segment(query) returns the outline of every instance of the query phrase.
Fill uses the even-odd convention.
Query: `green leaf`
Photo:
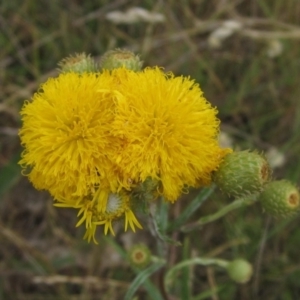
[[[21,175],[21,169],[19,165],[18,166],[18,162],[20,159],[20,154],[16,154],[18,155],[13,156],[10,162],[1,169],[0,174],[0,196],[1,196],[5,193],[14,185]]]
[[[180,279],[181,291],[181,299],[189,300],[190,298],[191,293],[190,290],[191,284],[190,275],[190,271],[188,267],[184,267],[181,273]],[[186,237],[185,236],[183,247],[182,246],[183,261],[187,260],[190,256],[190,239]]]
[[[225,287],[225,285],[218,285],[216,286],[215,286],[211,289],[204,291],[192,298],[192,300],[197,300],[212,299],[213,296],[215,296],[221,292]]]
[[[168,217],[169,210],[169,203],[162,198],[160,202],[157,207],[157,211],[155,216],[156,220],[157,223],[161,233],[164,234],[165,234],[168,224],[169,215]]]
[[[198,196],[194,198],[191,202],[180,215],[169,227],[168,230],[171,231],[175,230],[182,226],[182,225],[188,221],[188,220],[197,209],[208,199],[213,192],[215,188],[215,186],[211,186],[213,187],[203,188],[201,191],[198,195]]]
[[[205,266],[212,265],[216,265],[223,268],[226,268],[228,264],[228,261],[222,259],[214,258],[204,258],[196,257],[196,258],[184,260],[174,266],[168,270],[168,271],[165,275],[164,280],[164,284],[166,291],[170,290],[171,283],[173,282],[173,279],[178,271],[186,267],[194,265],[200,265]]]
[[[150,297],[150,299],[157,300],[164,300],[156,286],[147,278],[146,279],[144,283],[143,281],[143,284],[148,293],[148,294]],[[127,252],[112,238],[107,236],[103,236],[103,239],[111,245],[119,254],[122,258],[128,260]],[[136,274],[140,274],[140,270],[134,269],[134,271]],[[163,265],[162,261],[161,264]]]
[[[155,272],[162,267],[165,263],[165,261],[159,260],[150,266],[146,269],[139,273],[138,275],[131,284],[125,296],[124,300],[131,300],[135,293],[142,284]],[[157,297],[153,299],[162,300],[163,300],[162,296],[158,293],[155,297]]]
[[[256,196],[255,195],[251,195],[243,198],[240,198],[223,207],[215,213],[205,216],[202,217],[197,221],[191,224],[188,224],[182,227],[181,230],[183,232],[189,232],[193,230],[196,230],[200,228],[205,224],[212,222],[221,218],[227,214],[232,211],[248,205],[252,205],[257,202]]]

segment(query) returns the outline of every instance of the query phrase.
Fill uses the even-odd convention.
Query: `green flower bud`
[[[158,190],[159,188],[159,181],[155,179],[148,177],[146,180],[137,184],[132,191],[132,195],[134,199],[139,202],[142,201],[148,202],[155,199],[159,196]]]
[[[242,151],[238,152],[233,152],[225,156],[224,160],[220,165],[218,170],[213,175],[213,180],[223,192],[236,197],[241,197],[262,191],[264,184],[269,181],[271,172],[269,165],[264,157],[256,152]]]
[[[143,62],[140,60],[139,56],[130,51],[122,49],[114,49],[116,50],[111,50],[106,52],[103,56],[100,61],[100,68],[102,69],[106,69],[111,70],[122,67],[135,71],[140,71],[142,67]]]
[[[128,257],[130,262],[133,267],[142,268],[144,268],[148,266],[151,260],[151,253],[148,247],[142,244],[136,244],[138,245],[134,245],[128,252]]]
[[[71,55],[61,60],[58,64],[61,73],[70,72],[82,73],[87,72],[97,72],[97,67],[95,62],[94,59],[84,53],[77,54],[77,53],[73,56]]]
[[[293,215],[300,210],[300,201],[299,192],[297,188],[290,182],[286,180],[275,181],[271,182],[266,185],[264,191],[260,195],[258,199],[261,203],[262,206],[266,212],[276,217],[287,217]]]
[[[227,270],[229,277],[233,280],[238,283],[245,283],[249,281],[253,273],[253,269],[251,264],[247,261],[243,259],[236,259],[232,261],[227,265]]]

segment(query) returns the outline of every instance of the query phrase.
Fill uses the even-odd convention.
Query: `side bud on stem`
[[[86,72],[97,72],[97,68],[96,64],[94,60],[90,55],[86,55],[85,53],[81,53],[79,54],[77,53],[73,56],[71,55],[61,60],[58,64],[61,73],[71,72],[80,73],[80,74]]]
[[[100,68],[101,70],[105,69],[110,70],[116,69],[122,67],[124,67],[130,70],[136,71],[140,71],[142,67],[143,63],[140,59],[139,56],[130,51],[122,49],[114,49],[116,50],[107,51],[102,57],[100,61]]]
[[[142,244],[135,244],[128,252],[128,258],[132,266],[137,268],[142,269],[148,266],[151,260],[151,253],[149,249],[146,245]]]
[[[300,198],[298,189],[290,182],[286,180],[280,180],[271,182],[266,185],[264,191],[260,195],[258,199],[266,212],[276,217],[287,217],[293,215],[300,210]]]
[[[237,197],[241,197],[262,191],[264,184],[270,180],[271,171],[268,163],[263,156],[255,152],[243,151],[229,153],[224,159],[219,168],[213,175],[213,180],[224,193]]]
[[[227,265],[227,270],[229,277],[233,280],[238,283],[245,283],[249,281],[253,273],[253,269],[251,264],[247,261],[243,259],[236,259],[232,261]]]

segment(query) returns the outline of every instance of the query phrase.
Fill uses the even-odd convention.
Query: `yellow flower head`
[[[190,186],[194,187],[211,183],[211,172],[216,170],[224,155],[229,151],[220,149],[217,139],[220,123],[216,116],[217,112],[203,96],[200,88],[194,81],[184,77],[175,77],[172,73],[165,74],[158,68],[148,68],[141,72],[132,72],[125,69],[118,69],[113,71],[114,76],[121,78],[116,97],[116,115],[112,126],[114,134],[119,138],[123,139],[123,144],[115,159],[119,167],[125,173],[131,175],[131,179],[136,182],[144,181],[149,177],[161,181],[162,193],[169,201],[175,201],[186,187]]]
[[[105,235],[109,232],[115,235],[112,225],[113,222],[124,218],[124,225],[126,232],[129,226],[135,233],[135,227],[142,228],[141,224],[137,220],[131,208],[131,203],[129,195],[124,191],[122,191],[118,194],[112,193],[105,189],[98,189],[94,194],[89,197],[85,197],[76,201],[63,200],[55,204],[55,206],[62,207],[70,207],[80,209],[77,216],[80,218],[76,225],[79,226],[85,223],[86,231],[84,238],[90,241],[92,238],[96,244],[95,235],[96,229],[98,225],[104,225],[104,231]]]
[[[77,226],[85,223],[86,231],[85,238],[89,240],[94,239],[97,226],[104,225],[104,233],[113,232],[113,221],[124,219],[125,232],[130,227],[134,231],[135,227],[142,228],[132,210],[131,195],[146,195],[148,200],[160,193],[169,201],[175,201],[186,188],[210,184],[212,172],[217,169],[222,159],[230,151],[220,149],[217,139],[219,128],[219,121],[216,116],[217,112],[205,99],[199,86],[188,78],[166,74],[158,68],[149,68],[137,73],[122,67],[111,71],[106,70],[101,73],[79,73],[67,72],[48,80],[33,97],[31,102],[27,101],[21,111],[23,125],[20,131],[21,142],[25,149],[20,164],[36,188],[48,190],[58,202],[56,205],[62,207],[72,207],[79,210]]]
[[[90,189],[101,184],[102,180],[112,173],[112,164],[109,153],[114,150],[116,143],[111,133],[111,123],[114,119],[114,95],[110,92],[115,83],[114,78],[107,72],[100,74],[92,74],[84,73],[80,75],[76,73],[65,73],[56,78],[52,78],[42,85],[40,89],[33,97],[32,102],[26,102],[21,112],[23,123],[20,133],[22,143],[25,148],[22,158],[21,163],[36,188],[49,190],[55,198],[62,198],[89,195]]]

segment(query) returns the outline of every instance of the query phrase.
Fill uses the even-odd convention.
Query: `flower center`
[[[115,213],[119,210],[121,209],[122,205],[122,200],[120,196],[116,194],[112,193],[110,193],[108,197],[106,209],[106,213]]]

